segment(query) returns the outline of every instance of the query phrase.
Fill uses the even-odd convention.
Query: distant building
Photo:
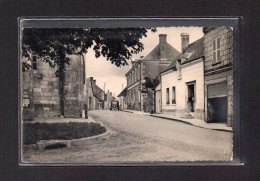
[[[132,68],[126,73],[127,83],[127,92],[126,99],[127,109],[137,110],[141,111],[148,112],[154,111],[154,90],[143,85],[146,78],[154,79],[157,75],[168,67],[171,63],[179,54],[179,52],[169,44],[167,43],[166,38],[167,34],[159,34],[159,44],[147,55],[139,60],[132,62]]]
[[[106,94],[105,92],[104,105],[104,109],[106,110],[110,109],[111,102],[116,99],[115,98],[112,94],[113,93],[108,90]]]
[[[120,110],[124,110],[127,109],[126,99],[127,91],[127,87],[123,89],[121,93],[117,96],[118,98],[119,104],[119,108]]]
[[[86,81],[87,81],[87,99],[87,104],[88,110],[99,110],[104,109],[104,91],[96,85],[96,80],[93,79],[93,77],[88,77]]]
[[[70,59],[70,65],[65,65],[65,78],[62,83],[55,75],[57,68],[51,68],[48,63],[42,61],[34,55],[31,56],[32,61],[32,69],[26,71],[22,73],[23,79],[22,84],[22,88],[23,120],[32,120],[35,118],[51,118],[60,116],[69,117],[81,117],[86,101],[85,68],[85,64],[84,60],[81,56],[75,54],[66,56]],[[61,100],[60,86],[64,85],[63,90],[64,88],[64,100]]]
[[[204,119],[204,37],[190,44],[189,43],[189,35],[184,33],[181,34],[182,42],[182,52],[172,63],[165,71],[161,72],[161,92],[162,112],[167,114],[171,114],[178,117],[187,117],[191,118]]]
[[[233,30],[229,27],[206,27],[203,29],[204,35],[204,42],[205,50],[204,48],[205,56],[205,120],[208,122],[220,122],[227,123],[228,127],[233,125]]]

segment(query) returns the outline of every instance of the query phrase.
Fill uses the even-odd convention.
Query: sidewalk
[[[232,127],[226,127],[228,126],[224,123],[207,123],[202,120],[196,119],[188,119],[177,117],[171,115],[163,114],[152,114],[139,111],[129,110],[125,110],[123,111],[128,112],[138,114],[155,117],[177,121],[192,125],[198,127],[207,129],[223,131],[232,132]]]

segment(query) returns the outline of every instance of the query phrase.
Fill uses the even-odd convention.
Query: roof
[[[169,60],[173,60],[181,53],[178,51],[169,44],[170,43],[165,42],[166,59]],[[160,59],[160,44],[158,44],[155,48],[148,53],[142,60],[142,61],[149,60],[153,60],[155,61]]]
[[[143,61],[156,61],[160,60],[160,42],[155,48],[150,51],[147,55],[140,60],[135,63],[132,67],[125,75],[127,76],[137,65],[138,64],[142,62]],[[166,41],[165,43],[165,48],[166,54],[165,52],[166,56],[165,59],[170,62],[176,59],[176,57],[181,53],[178,51],[168,43]]]
[[[167,69],[161,72],[162,73],[171,69],[174,69],[176,66],[176,61],[181,59],[184,58],[185,58],[185,61],[181,62],[183,64],[190,62],[204,56],[204,37],[202,37],[202,38],[188,45],[188,46],[184,51],[184,53],[179,54],[175,60],[169,65]]]
[[[102,97],[102,92],[105,92],[95,84],[92,83],[94,82],[91,82],[92,88],[93,93],[96,98],[100,100],[98,101],[104,101]]]
[[[127,94],[127,87],[123,89],[122,92],[116,97],[121,97],[121,96],[125,97]]]

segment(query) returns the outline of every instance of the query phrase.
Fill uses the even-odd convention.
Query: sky
[[[114,93],[112,94],[117,97],[119,93],[123,90],[121,89],[126,87],[126,79],[125,74],[130,70],[131,66],[131,62],[129,59],[129,65],[125,66],[117,67],[116,65],[112,64],[103,57],[95,58],[95,54],[94,54],[93,50],[89,49],[89,52],[85,55],[86,65],[86,73],[87,77],[94,77],[98,86],[104,90],[104,83],[105,85],[105,91],[109,90]],[[202,27],[168,27],[166,28],[157,28],[157,32],[154,33],[149,31],[146,38],[140,39],[144,46],[144,50],[137,55],[133,55],[132,60],[136,59],[146,55],[159,43],[159,34],[167,34],[167,42],[176,49],[180,52],[181,50],[181,33],[189,33],[189,44],[203,37]]]

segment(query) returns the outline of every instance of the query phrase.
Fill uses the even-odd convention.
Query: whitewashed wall
[[[161,80],[162,86],[162,109],[163,111],[172,110],[185,110],[188,98],[188,90],[187,85],[186,83],[194,81],[196,81],[195,92],[195,102],[194,107],[196,112],[196,109],[204,110],[204,78],[203,63],[203,59],[201,58],[197,60],[183,65],[182,65],[181,69],[182,73],[182,78],[180,79],[177,78],[177,71],[173,71],[171,70],[161,75],[162,81]],[[176,96],[176,104],[172,104],[171,99],[172,101],[172,87],[175,86]],[[166,88],[169,88],[170,92],[169,97],[170,95],[170,104],[166,104]]]

